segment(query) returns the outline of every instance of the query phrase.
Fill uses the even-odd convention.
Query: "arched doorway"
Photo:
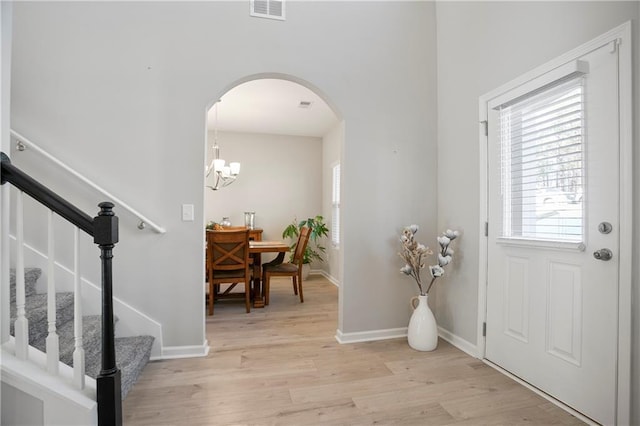
[[[343,123],[340,115],[321,92],[310,84],[290,76],[269,74],[248,77],[235,82],[220,97],[214,98],[209,106],[206,151],[206,164],[210,163],[214,155],[212,148],[215,138],[219,147],[219,157],[228,161],[241,162],[240,172],[236,180],[228,186],[214,191],[207,188],[204,196],[205,222],[220,222],[223,217],[228,217],[233,225],[244,225],[244,211],[255,211],[255,226],[263,229],[263,239],[281,240],[283,229],[293,221],[321,215],[332,229],[332,215],[333,167],[339,163],[343,137]],[[341,249],[329,239],[323,244],[326,249],[323,263],[312,264],[312,271],[338,285]],[[204,184],[212,186],[212,176]],[[271,259],[268,254],[263,262]]]

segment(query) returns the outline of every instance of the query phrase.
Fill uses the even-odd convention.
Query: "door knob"
[[[607,261],[611,259],[613,255],[612,251],[606,248],[605,248],[598,250],[593,253],[594,258],[599,260],[606,261]]]

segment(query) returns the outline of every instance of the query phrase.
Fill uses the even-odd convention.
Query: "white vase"
[[[412,297],[410,304],[414,310],[411,316],[408,328],[408,342],[410,347],[419,351],[431,351],[436,349],[438,341],[438,332],[435,318],[431,310],[428,305],[428,295]],[[418,303],[416,307],[416,300]]]
[[[305,264],[302,265],[302,280],[305,281],[308,279],[310,272],[310,264],[305,263]]]

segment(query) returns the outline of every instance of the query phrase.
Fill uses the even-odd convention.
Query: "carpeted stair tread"
[[[101,348],[101,325],[102,323],[100,315],[83,316],[83,347],[85,351],[85,361],[89,351],[95,351],[100,352]],[[70,321],[58,330],[60,349],[60,361],[70,366],[73,366],[73,354],[75,350],[75,330],[74,321]]]
[[[151,335],[115,338],[116,363],[121,372],[122,399],[124,399],[135,383],[144,367],[148,363],[154,339]],[[25,309],[29,325],[29,344],[46,353],[46,338],[48,334],[47,303],[47,294],[39,294],[35,292],[36,282],[41,275],[41,268],[25,268]],[[56,293],[56,332],[59,338],[60,360],[69,366],[73,366],[73,353],[75,349],[74,326],[74,294],[66,292]],[[97,378],[101,368],[102,358],[101,354],[102,350],[102,321],[100,315],[83,316],[83,346],[85,353],[85,373],[91,377]],[[15,270],[11,270],[10,285],[11,285],[10,332],[14,335],[15,322],[17,310],[15,301],[16,285],[15,281],[16,277]],[[115,316],[114,322],[118,320]]]
[[[42,272],[40,268],[24,268],[25,282],[25,296],[27,297],[36,294],[36,283]],[[11,268],[10,271],[10,297],[11,303],[16,303],[16,274],[15,269]]]
[[[134,336],[132,337],[121,337],[115,339],[116,363],[117,367],[121,370],[121,379],[122,399],[124,400],[126,396],[137,380],[144,366],[148,363],[154,340],[153,336]],[[86,357],[86,374],[96,379],[101,369],[101,353],[99,352]]]
[[[29,323],[29,344],[33,346],[40,347],[48,335],[47,304],[47,294],[35,294],[25,298],[25,310],[27,319]],[[74,294],[67,292],[56,293],[56,323],[58,327],[73,319]],[[14,336],[14,323],[17,316],[17,309],[15,303],[10,307],[10,333]]]

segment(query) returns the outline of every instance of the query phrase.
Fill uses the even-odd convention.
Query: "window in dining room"
[[[332,166],[332,212],[331,241],[333,246],[336,247],[340,245],[340,200],[340,164],[338,162]]]

